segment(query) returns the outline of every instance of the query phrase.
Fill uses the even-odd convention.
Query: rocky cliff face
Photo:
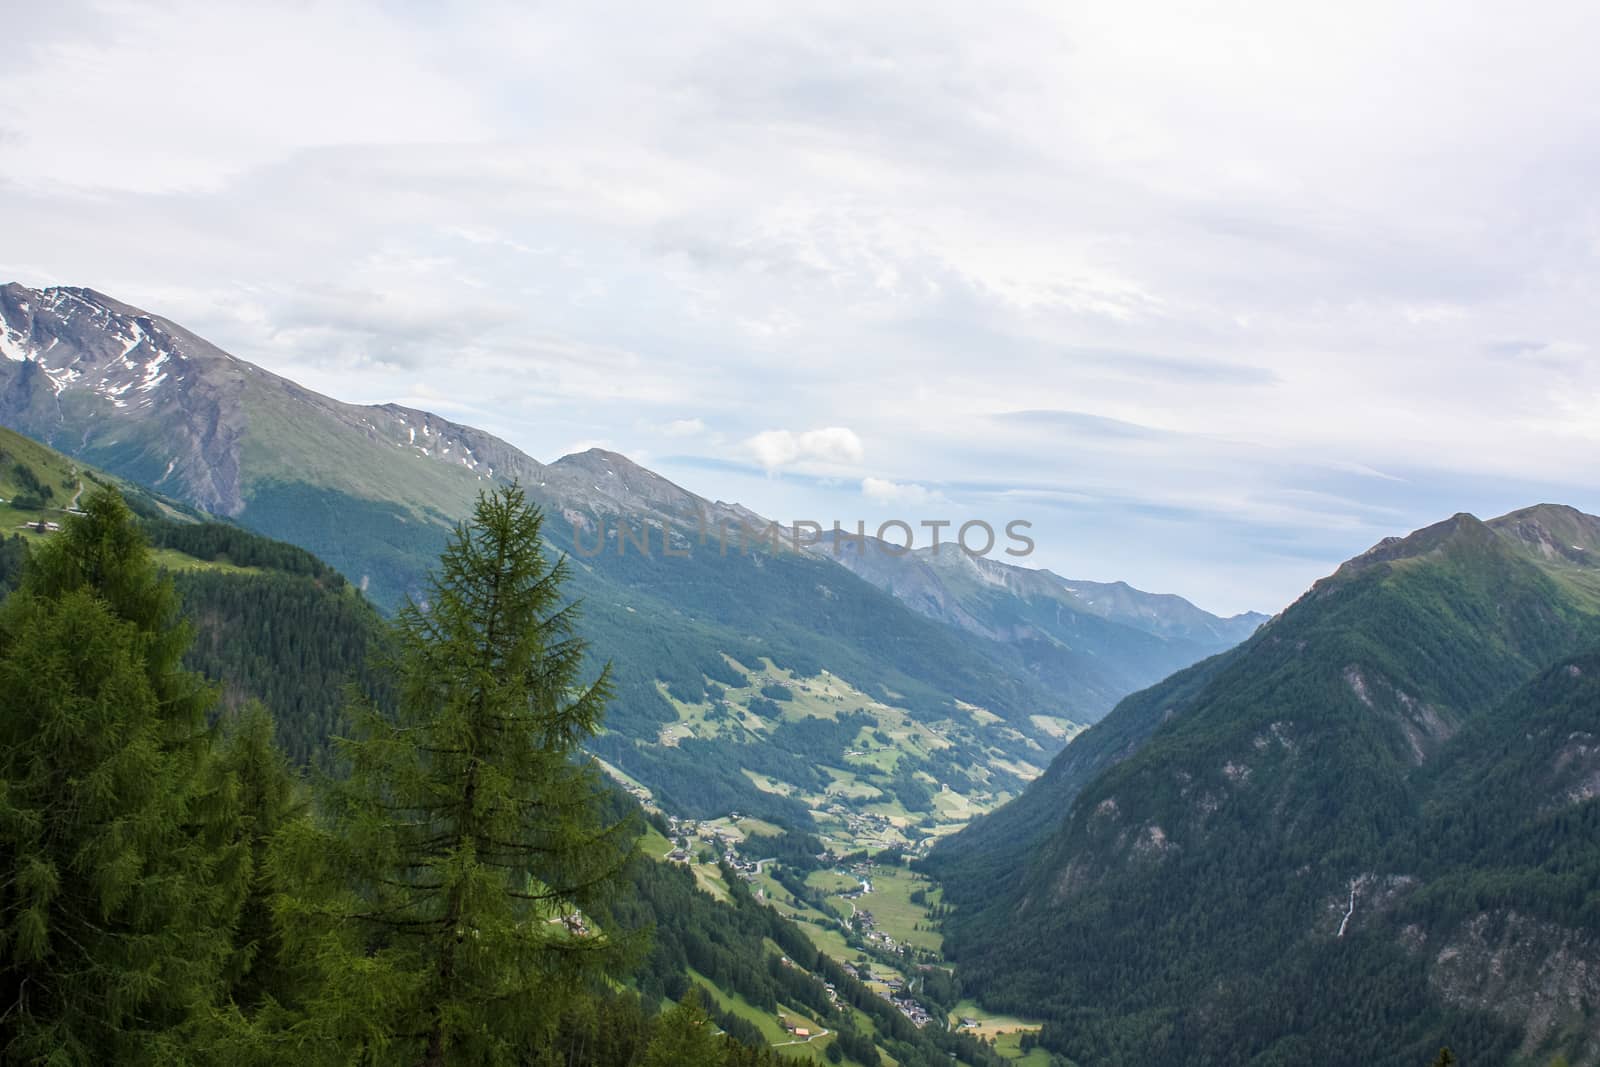
[[[394,405],[360,406],[337,402],[237,358],[170,321],[86,288],[28,289],[12,283],[0,292],[0,421],[63,450],[92,460],[219,514],[238,516],[248,507],[253,482],[311,475],[360,496],[377,494],[363,468],[392,469],[400,462],[421,460],[435,468],[429,481],[455,481],[462,496],[473,483],[515,477],[536,478],[543,466],[495,437],[427,413]]]
[[[36,438],[70,451],[87,452],[116,449],[158,484],[221,514],[237,514],[243,507],[240,480],[240,447],[245,428],[245,414],[233,400],[242,390],[250,369],[170,323],[86,289],[55,288],[37,291],[10,284],[0,294],[0,420]],[[165,438],[159,451],[149,438]]]

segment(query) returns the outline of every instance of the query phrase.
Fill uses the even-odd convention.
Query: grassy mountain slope
[[[283,743],[297,762],[310,762],[334,730],[350,682],[371,690],[382,684],[366,667],[370,647],[382,639],[381,617],[338,572],[304,550],[210,518],[79,463],[10,430],[0,429],[0,496],[12,504],[0,505],[0,522],[63,523],[70,519],[67,507],[79,493],[103,484],[118,488],[139,516],[158,563],[172,574],[184,614],[195,626],[195,640],[185,664],[221,686],[224,710],[258,698],[273,711]],[[53,535],[24,528],[0,546],[0,594],[16,585],[28,547]],[[13,508],[18,492],[32,492],[35,484],[50,488],[45,506]],[[19,464],[30,472],[19,476]]]
[[[676,810],[699,818],[741,809],[799,827],[810,823],[811,803],[756,785],[752,774],[779,780],[792,792],[817,796],[828,790],[823,764],[850,772],[849,752],[881,747],[871,736],[910,719],[934,735],[923,745],[894,743],[893,765],[866,769],[872,788],[922,808],[921,795],[947,784],[968,801],[991,806],[1002,795],[1015,793],[1060,744],[1051,734],[1069,729],[1055,694],[1028,675],[1013,650],[923,618],[842,568],[792,551],[719,552],[685,539],[686,558],[646,557],[608,542],[607,551],[586,560],[576,554],[573,527],[557,520],[559,503],[548,502],[552,545],[573,553],[573,592],[583,600],[586,631],[615,663],[618,695],[600,754],[655,789]],[[762,694],[762,685],[837,686],[838,698],[825,704]],[[692,721],[688,734],[662,745],[665,727]],[[837,722],[859,711],[867,720],[837,731]]]
[[[1486,523],[1465,515],[1378,546],[1323,581],[1241,647],[1137,695],[1069,746],[1035,790],[1067,808],[1020,801],[1048,827],[1015,830],[989,855],[980,823],[934,860],[955,870],[946,896],[960,907],[946,941],[991,1007],[1046,1011],[1045,1042],[1085,1063],[1289,1063],[1314,1054],[1336,1062],[1417,1063],[1446,1040],[1482,1060],[1502,1062],[1522,1046],[1529,1018],[1486,1011],[1487,999],[1450,983],[1425,947],[1493,914],[1439,888],[1465,910],[1400,927],[1367,923],[1364,916],[1445,876],[1421,860],[1429,819],[1446,819],[1439,797],[1454,796],[1457,820],[1500,822],[1500,797],[1479,788],[1480,731],[1518,738],[1531,708],[1513,697],[1546,667],[1600,644],[1600,600],[1594,595],[1600,519],[1543,506]],[[970,873],[1014,850],[1016,832],[1032,836],[1033,856],[1013,890],[985,898]],[[1486,883],[1504,838],[1473,855],[1463,848],[1448,855],[1452,878]],[[1546,843],[1571,848],[1587,824],[1589,800],[1572,796]],[[1571,713],[1599,727],[1600,707],[1578,703]],[[1498,903],[1501,911],[1531,904],[1519,888]],[[1567,911],[1575,938],[1587,937],[1581,911]],[[1579,995],[1564,1003],[1579,1016],[1596,1001]]]

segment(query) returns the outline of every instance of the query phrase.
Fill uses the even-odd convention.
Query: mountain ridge
[[[1600,647],[1599,561],[1549,548],[1553,538],[1600,528],[1591,516],[1545,505],[1483,522],[1466,513],[1378,545],[1340,567],[1241,645],[1125,700],[1066,748],[1020,799],[964,830],[925,861],[956,905],[947,940],[968,982],[996,1007],[1046,1006],[1046,1046],[1089,1063],[1287,1062],[1316,1048],[1335,1061],[1406,1064],[1449,1042],[1465,1057],[1495,1061],[1552,1047],[1588,1064],[1600,1053],[1600,1035],[1578,1023],[1597,1001],[1570,984],[1553,1003],[1551,1023],[1527,1031],[1449,963],[1454,951],[1491,959],[1506,914],[1539,906],[1555,925],[1549,944],[1578,945],[1595,917],[1554,889],[1565,875],[1537,867],[1509,882],[1518,834],[1538,833],[1579,869],[1600,872],[1600,853],[1580,829],[1599,814],[1585,769],[1550,781],[1563,806],[1521,811],[1529,829],[1518,832],[1497,798],[1470,788],[1470,755],[1485,733],[1513,749],[1525,741],[1523,687]],[[1007,859],[1022,871],[997,894],[979,876]],[[1431,845],[1473,825],[1507,829],[1449,849]],[[1568,725],[1600,732],[1600,703],[1576,706]],[[1531,998],[1536,967],[1498,989],[1498,995]],[[1314,987],[1348,981],[1347,1004],[1323,1004]],[[1380,1046],[1356,1020],[1376,1012],[1388,1019]],[[1268,1004],[1319,1006],[1292,1019],[1265,1009]],[[1428,814],[1444,795],[1456,797],[1453,821]],[[1572,965],[1600,966],[1594,953]]]
[[[1034,675],[1046,680],[1068,676],[1101,676],[1111,688],[1134,691],[1247,638],[1267,617],[1254,612],[1224,619],[1204,611],[1178,595],[1146,593],[1123,582],[1103,583],[1065,579],[1052,572],[970,554],[954,544],[902,552],[874,538],[838,537],[829,532],[810,551],[838,562],[923,615],[1017,648]]]

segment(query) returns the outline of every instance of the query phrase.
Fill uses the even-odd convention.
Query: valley
[[[942,892],[935,882],[910,868],[909,857],[921,854],[938,834],[914,841],[905,833],[886,834],[880,823],[835,822],[826,811],[816,811],[818,829],[808,844],[823,851],[797,853],[786,841],[789,832],[768,822],[735,812],[717,818],[693,820],[661,812],[645,789],[608,769],[665,829],[652,825],[641,840],[641,849],[654,861],[681,866],[692,872],[697,886],[720,902],[732,899],[731,878],[741,882],[755,899],[794,924],[817,950],[918,1029],[936,1025],[993,1042],[1004,1060],[1033,1065],[1048,1057],[1040,1050],[1022,1048],[1022,1035],[1037,1035],[1041,1023],[987,1012],[970,1000],[950,1000],[952,969],[942,953]],[[709,982],[721,1006],[755,1023],[775,1046],[794,1052],[795,1039],[783,1027],[804,1017],[784,1006],[763,1011]],[[929,996],[929,975],[945,975],[947,984],[932,983],[941,996]],[[801,1026],[815,1036],[806,1042],[825,1049],[825,1038],[813,1027]],[[805,688],[825,699],[836,695],[824,684]],[[963,821],[937,823],[943,833],[956,832]]]
[[[14,586],[31,546],[47,545],[102,486],[121,492],[195,628],[185,663],[217,684],[220,716],[266,702],[294,765],[323,768],[345,719],[347,682],[376,707],[395,695],[368,659],[394,632],[383,617],[419,594],[452,524],[479,490],[523,481],[543,517],[541,549],[564,562],[591,677],[609,667],[607,708],[581,749],[642,808],[646,826],[628,926],[661,939],[630,983],[657,1015],[699,983],[721,1029],[787,1058],[844,1063],[1134,1063],[1291,1062],[1315,1044],[1348,1061],[1403,1067],[1447,1041],[1479,1057],[1535,1066],[1545,1053],[1600,1059],[1584,976],[1595,965],[1596,677],[1600,675],[1600,518],[1544,504],[1485,521],[1466,514],[1381,542],[1341,565],[1277,617],[1212,615],[1179,598],[966,556],[699,551],[687,541],[657,559],[604,548],[619,529],[702,512],[753,522],[753,512],[699,496],[616,453],[593,447],[544,464],[483,433],[410,408],[346,406],[240,361],[175,325],[91,291],[6,289],[0,418],[72,449],[69,455],[7,429],[0,445],[0,585]],[[1310,1020],[1260,1009],[1279,991],[1320,1007]],[[1330,982],[1352,991],[1335,1004],[1317,998]],[[597,531],[602,552],[579,552],[583,530]]]
[[[812,857],[812,862],[781,861],[768,855],[782,830],[755,819],[727,817],[701,821],[668,818],[669,834],[650,829],[640,846],[656,861],[684,866],[693,872],[697,885],[718,900],[731,899],[730,876],[744,884],[757,900],[793,923],[816,948],[871,993],[919,1029],[938,1025],[994,1043],[1003,1060],[1033,1065],[1044,1055],[1021,1048],[1022,1034],[1037,1035],[1041,1023],[987,1012],[969,1000],[949,1000],[948,986],[928,982],[931,974],[949,975],[952,969],[941,954],[940,891],[928,878],[912,871],[898,854],[876,856],[859,853],[830,862]],[[805,1017],[787,1007],[761,1010],[708,982],[722,1006],[757,1024],[777,1048],[788,1049],[796,1040],[783,1027]],[[811,1025],[812,1042],[825,1049],[825,1036]]]

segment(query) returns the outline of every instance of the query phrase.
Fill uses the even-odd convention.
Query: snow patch
[[[0,353],[10,360],[16,362],[27,362],[30,358],[30,354],[27,349],[25,339],[18,333],[10,327],[0,328]]]
[[[130,323],[131,331],[131,336],[127,338],[122,338],[124,345],[121,355],[124,359],[145,340],[145,334],[137,322]]]
[[[40,364],[41,368],[51,383],[54,393],[58,397],[71,382],[81,376],[80,372],[70,368],[58,370],[49,369]]]

